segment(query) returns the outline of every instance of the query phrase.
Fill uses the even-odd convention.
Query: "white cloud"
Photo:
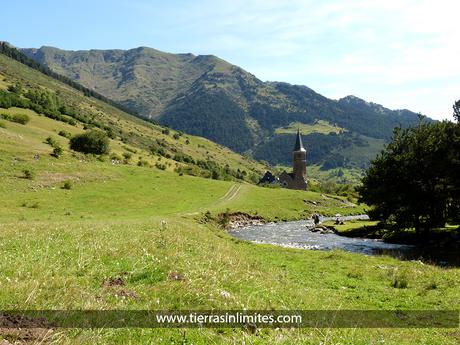
[[[391,106],[400,108],[404,107],[440,118],[450,116],[452,102],[460,97],[460,70],[457,65],[460,58],[460,26],[457,18],[460,11],[460,2],[453,0],[350,0],[337,1],[288,0],[208,1],[181,2],[181,6],[165,7],[159,15],[157,5],[153,6],[148,2],[135,2],[132,6],[143,6],[143,14],[157,17],[167,28],[162,34],[166,42],[169,36],[177,39],[167,45],[175,52],[190,51],[203,54],[215,54],[245,68],[263,80],[279,80],[306,85],[327,96],[344,96],[349,93]],[[346,94],[337,95],[342,89]]]

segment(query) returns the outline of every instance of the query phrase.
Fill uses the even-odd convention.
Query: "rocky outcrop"
[[[308,227],[308,230],[312,232],[317,232],[321,234],[333,234],[337,233],[336,229],[332,226],[316,225],[317,226]]]
[[[254,215],[250,215],[246,213],[240,212],[238,212],[234,213],[228,214],[229,220],[228,224],[230,228],[236,228],[249,226],[260,225],[267,223],[262,217]]]

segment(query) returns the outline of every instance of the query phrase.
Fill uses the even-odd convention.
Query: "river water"
[[[230,229],[229,233],[234,237],[256,243],[272,244],[285,247],[306,249],[311,250],[331,250],[338,249],[368,255],[388,255],[402,259],[415,260],[419,260],[442,265],[460,265],[460,253],[442,252],[438,249],[423,248],[412,245],[396,244],[383,242],[382,240],[362,238],[353,238],[342,236],[335,234],[322,234],[318,232],[314,232],[307,230],[314,225],[312,220],[302,220],[298,221],[274,223]],[[355,216],[340,217],[345,221],[355,219],[368,219],[368,215],[361,215]],[[335,219],[335,217],[324,217],[320,220],[325,221]]]

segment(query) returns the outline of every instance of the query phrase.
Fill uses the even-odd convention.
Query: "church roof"
[[[306,151],[304,147],[303,148],[302,138],[301,140],[300,130],[298,129],[296,138],[296,142],[294,147],[294,151]]]

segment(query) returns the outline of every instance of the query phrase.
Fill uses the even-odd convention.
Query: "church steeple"
[[[306,151],[303,145],[300,133],[300,128],[297,132],[296,140],[293,152],[293,175],[292,188],[297,189],[305,190],[307,188],[306,171]]]
[[[303,145],[300,132],[300,128],[298,128],[295,145],[292,153],[293,163],[293,173],[288,173],[285,171],[281,174],[279,178],[281,185],[289,189],[306,190],[307,188],[306,165],[306,156],[307,152]]]
[[[301,138],[300,131],[298,128],[294,150],[292,151],[306,151],[304,147],[303,146],[302,140]]]

